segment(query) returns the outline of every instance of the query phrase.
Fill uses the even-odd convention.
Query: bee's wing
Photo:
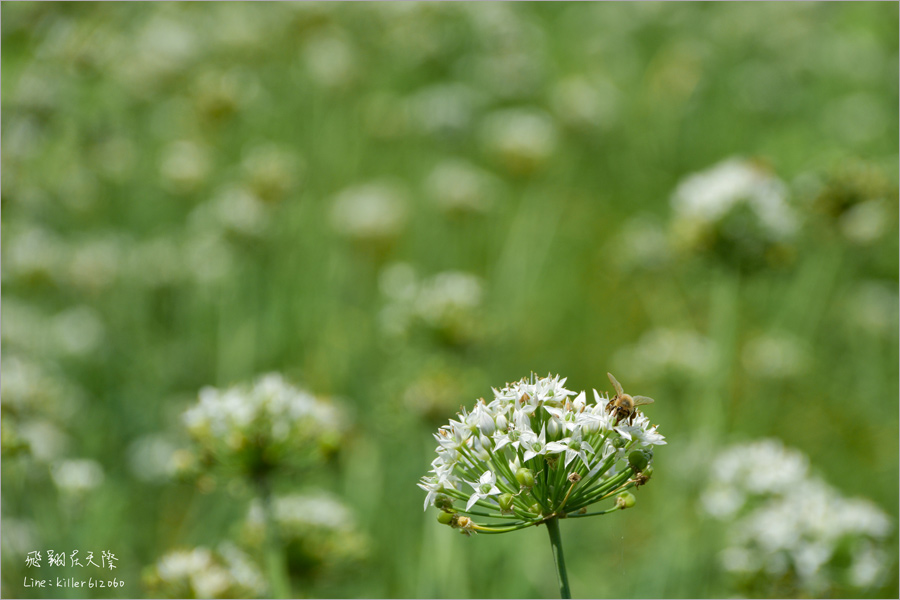
[[[618,395],[623,395],[624,393],[623,389],[621,385],[615,378],[611,373],[607,373],[608,377],[616,391]]]
[[[654,403],[653,399],[645,396],[637,395],[632,397],[634,401],[634,405],[637,406],[645,405]]]

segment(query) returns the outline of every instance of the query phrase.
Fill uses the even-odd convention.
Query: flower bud
[[[509,493],[504,493],[499,496],[497,500],[502,512],[510,512],[513,504],[513,495]]]
[[[532,488],[535,483],[533,472],[527,468],[523,467],[518,469],[515,476],[520,486],[527,488]]]
[[[506,417],[502,414],[501,414],[496,417],[496,429],[502,432],[506,432],[508,428],[508,421]]]
[[[518,454],[513,458],[513,459],[509,461],[509,465],[511,470],[514,472],[519,471],[517,470],[521,468],[521,463]]]
[[[617,494],[616,502],[616,506],[621,509],[631,508],[635,505],[636,499],[634,495],[627,491]]]
[[[448,496],[444,494],[440,494],[435,497],[434,506],[442,511],[448,512],[452,512],[453,506],[453,499]]]
[[[443,511],[438,513],[437,518],[438,522],[444,525],[451,525],[455,515],[454,513],[444,512]]]
[[[619,449],[623,448],[627,444],[627,440],[626,440],[620,436],[615,438],[612,442],[613,447]]]
[[[563,429],[561,422],[558,419],[552,418],[547,422],[547,427],[546,431],[548,439],[555,441],[559,440],[562,437]]]
[[[635,473],[636,472],[641,472],[648,466],[650,458],[650,454],[644,450],[639,449],[631,452],[628,456],[628,461]]]

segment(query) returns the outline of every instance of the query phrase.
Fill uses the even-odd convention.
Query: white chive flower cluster
[[[290,572],[297,572],[312,569],[318,572],[329,571],[357,564],[368,556],[369,540],[359,528],[353,510],[333,495],[318,491],[274,497],[272,502],[273,518],[286,552]],[[262,502],[256,500],[251,505],[242,529],[242,538],[251,548],[262,548],[265,542],[266,518]]]
[[[721,566],[727,571],[748,581],[789,581],[803,593],[817,595],[843,587],[859,590],[875,587],[883,583],[893,562],[884,543],[894,528],[891,519],[873,503],[861,498],[846,498],[835,489],[810,473],[808,458],[800,452],[786,447],[778,440],[769,439],[736,445],[725,450],[712,465],[710,481],[703,497],[703,507],[706,513],[728,523],[728,545],[720,555]]]
[[[799,228],[798,217],[788,202],[788,188],[781,180],[757,163],[741,158],[730,158],[704,171],[690,175],[679,183],[671,198],[673,212],[672,231],[675,245],[689,252],[708,252],[743,265],[772,260],[790,245]]]
[[[345,422],[338,408],[330,402],[317,398],[307,391],[290,385],[280,374],[272,373],[261,377],[251,385],[240,385],[223,390],[207,387],[200,391],[199,402],[183,413],[183,422],[192,438],[200,448],[202,462],[222,464],[246,475],[261,476],[278,467],[303,467],[314,464],[336,447],[345,428]]]
[[[396,337],[407,336],[417,324],[434,333],[443,341],[449,344],[461,344],[476,340],[483,327],[480,313],[483,305],[484,287],[482,280],[476,275],[461,271],[446,271],[420,279],[411,265],[399,263],[387,266],[380,275],[380,288],[387,300],[380,314],[381,323],[385,332]]]
[[[203,546],[188,550],[176,550],[163,555],[144,575],[144,585],[156,597],[182,598],[229,598],[260,597],[266,590],[265,580],[259,569],[246,554],[234,545],[229,543],[222,543],[215,552]]]
[[[438,445],[430,474],[422,478],[418,485],[426,492],[425,507],[434,506],[440,509],[439,521],[466,532],[500,533],[539,524],[550,518],[588,516],[587,506],[618,494],[614,505],[603,513],[632,506],[635,498],[625,490],[646,483],[651,473],[652,447],[667,442],[638,407],[627,413],[622,407],[635,399],[624,393],[618,383],[610,376],[619,393],[612,398],[594,391],[591,399],[585,392],[576,393],[565,388],[565,379],[558,376],[537,377],[532,376],[494,391],[493,401],[479,400],[471,411],[464,410],[434,435]],[[485,523],[483,518],[512,521],[508,523]],[[651,399],[636,396],[647,404]]]
[[[613,364],[632,376],[644,380],[668,376],[685,377],[705,377],[715,368],[717,355],[715,343],[709,338],[695,331],[687,329],[657,328],[644,333],[636,343],[621,348],[613,357]]]

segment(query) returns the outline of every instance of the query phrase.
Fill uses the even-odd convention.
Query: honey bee
[[[622,386],[611,373],[607,373],[609,378],[616,391],[616,395],[611,399],[607,405],[607,411],[611,412],[615,415],[617,425],[621,420],[626,419],[628,424],[632,424],[634,416],[636,413],[636,407],[649,404],[654,403],[654,399],[640,395],[632,396],[624,393]]]

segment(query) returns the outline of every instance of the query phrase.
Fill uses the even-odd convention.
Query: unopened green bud
[[[649,464],[650,456],[648,452],[639,449],[631,452],[628,456],[628,461],[634,471],[639,472],[643,471]]]
[[[453,506],[453,499],[448,496],[444,494],[440,494],[436,496],[434,502],[434,506],[439,509],[446,512],[452,512]]]
[[[636,502],[636,499],[634,495],[627,491],[617,494],[616,502],[616,506],[622,509],[630,508],[634,506]]]
[[[451,525],[455,515],[452,513],[442,511],[438,513],[437,518],[438,522],[444,525]]]
[[[621,437],[617,437],[612,441],[612,445],[616,448],[624,448],[628,441]]]
[[[534,486],[535,482],[533,473],[529,468],[521,467],[516,473],[516,478],[519,483],[522,487],[530,488]]]
[[[505,493],[498,496],[498,502],[500,507],[503,512],[507,512],[511,510],[513,503],[513,495],[509,493]]]

